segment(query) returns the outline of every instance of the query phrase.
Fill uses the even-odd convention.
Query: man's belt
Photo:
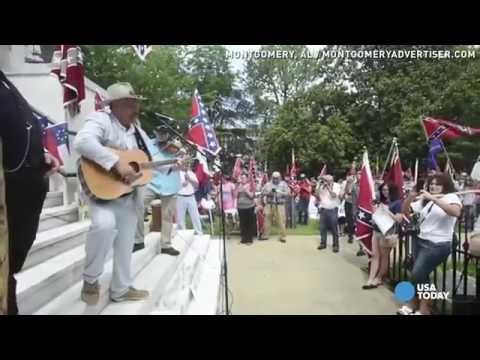
[[[181,194],[177,194],[178,196],[185,197],[190,197],[195,195],[193,194],[185,195]]]

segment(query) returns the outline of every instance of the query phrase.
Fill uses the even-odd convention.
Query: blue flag
[[[429,148],[427,160],[427,166],[429,170],[439,170],[438,164],[436,158],[437,154],[443,150],[444,148],[443,143],[440,139],[436,138],[433,139],[428,142]]]

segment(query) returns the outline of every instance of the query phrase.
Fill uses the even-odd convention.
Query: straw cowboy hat
[[[103,105],[110,105],[114,101],[124,99],[128,99],[145,100],[147,99],[135,93],[130,83],[126,82],[120,82],[112,85],[107,88],[108,97],[103,101]]]

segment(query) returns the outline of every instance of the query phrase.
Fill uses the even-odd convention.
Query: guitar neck
[[[167,160],[155,161],[147,162],[143,163],[140,165],[142,169],[151,169],[157,167],[168,165],[172,165],[177,163],[177,159],[170,159],[172,160]]]

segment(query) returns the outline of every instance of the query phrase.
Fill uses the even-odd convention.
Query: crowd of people
[[[300,174],[298,180],[274,170],[270,176],[252,178],[252,171],[245,166],[231,176],[220,178],[206,169],[198,159],[192,160],[185,148],[175,140],[165,126],[156,126],[154,139],[150,139],[142,129],[139,119],[141,98],[128,83],[117,83],[108,88],[109,97],[104,103],[110,107],[109,111],[98,111],[89,115],[76,137],[73,146],[81,156],[94,162],[106,171],[114,172],[127,184],[134,182],[136,173],[130,165],[109,148],[124,150],[141,149],[151,161],[174,160],[174,164],[154,168],[152,182],[113,200],[100,200],[85,196],[90,212],[92,224],[86,239],[86,254],[81,299],[90,306],[98,303],[100,291],[99,279],[103,272],[108,252],[113,248],[113,271],[109,297],[115,302],[143,300],[149,296],[148,291],[134,288],[131,267],[132,252],[145,248],[144,220],[148,216],[153,199],[161,201],[161,236],[156,248],[159,254],[177,256],[181,253],[172,245],[173,223],[180,229],[186,229],[185,217],[188,211],[195,234],[203,235],[205,221],[201,219],[206,213],[212,223],[212,213],[219,213],[221,208],[233,223],[238,222],[242,244],[251,245],[255,239],[263,241],[270,239],[274,223],[278,228],[278,239],[282,244],[287,242],[287,228],[296,222],[306,226],[309,222],[312,201],[318,212],[320,236],[318,250],[326,250],[328,234],[331,233],[333,253],[339,253],[341,233],[345,234],[350,244],[354,241],[358,206],[360,172],[347,170],[346,178],[336,182],[332,175],[326,174],[308,179],[306,174]],[[396,225],[384,233],[374,223],[368,280],[362,287],[366,290],[375,289],[385,282],[388,272],[391,249],[396,246],[405,218],[417,222],[419,233],[415,246],[412,282],[416,284],[428,282],[429,273],[449,256],[455,224],[463,209],[467,215],[467,225],[471,230],[480,210],[478,197],[470,194],[460,197],[456,191],[479,187],[463,173],[456,184],[445,174],[431,173],[423,187],[406,176],[403,199],[394,184],[376,178],[374,210],[381,209],[391,214]],[[10,254],[9,299],[9,314],[18,314],[15,295],[16,284],[14,275],[20,271],[35,237],[46,191],[45,178],[59,167],[58,163],[51,155],[43,153],[38,126],[31,124],[31,113],[27,103],[0,71],[0,93],[4,123],[2,138],[7,145],[5,155],[7,171],[6,176]],[[431,303],[413,301],[399,310],[399,314],[431,314]],[[32,144],[23,158],[23,148],[15,150],[23,139]],[[366,255],[360,243],[358,255]]]

